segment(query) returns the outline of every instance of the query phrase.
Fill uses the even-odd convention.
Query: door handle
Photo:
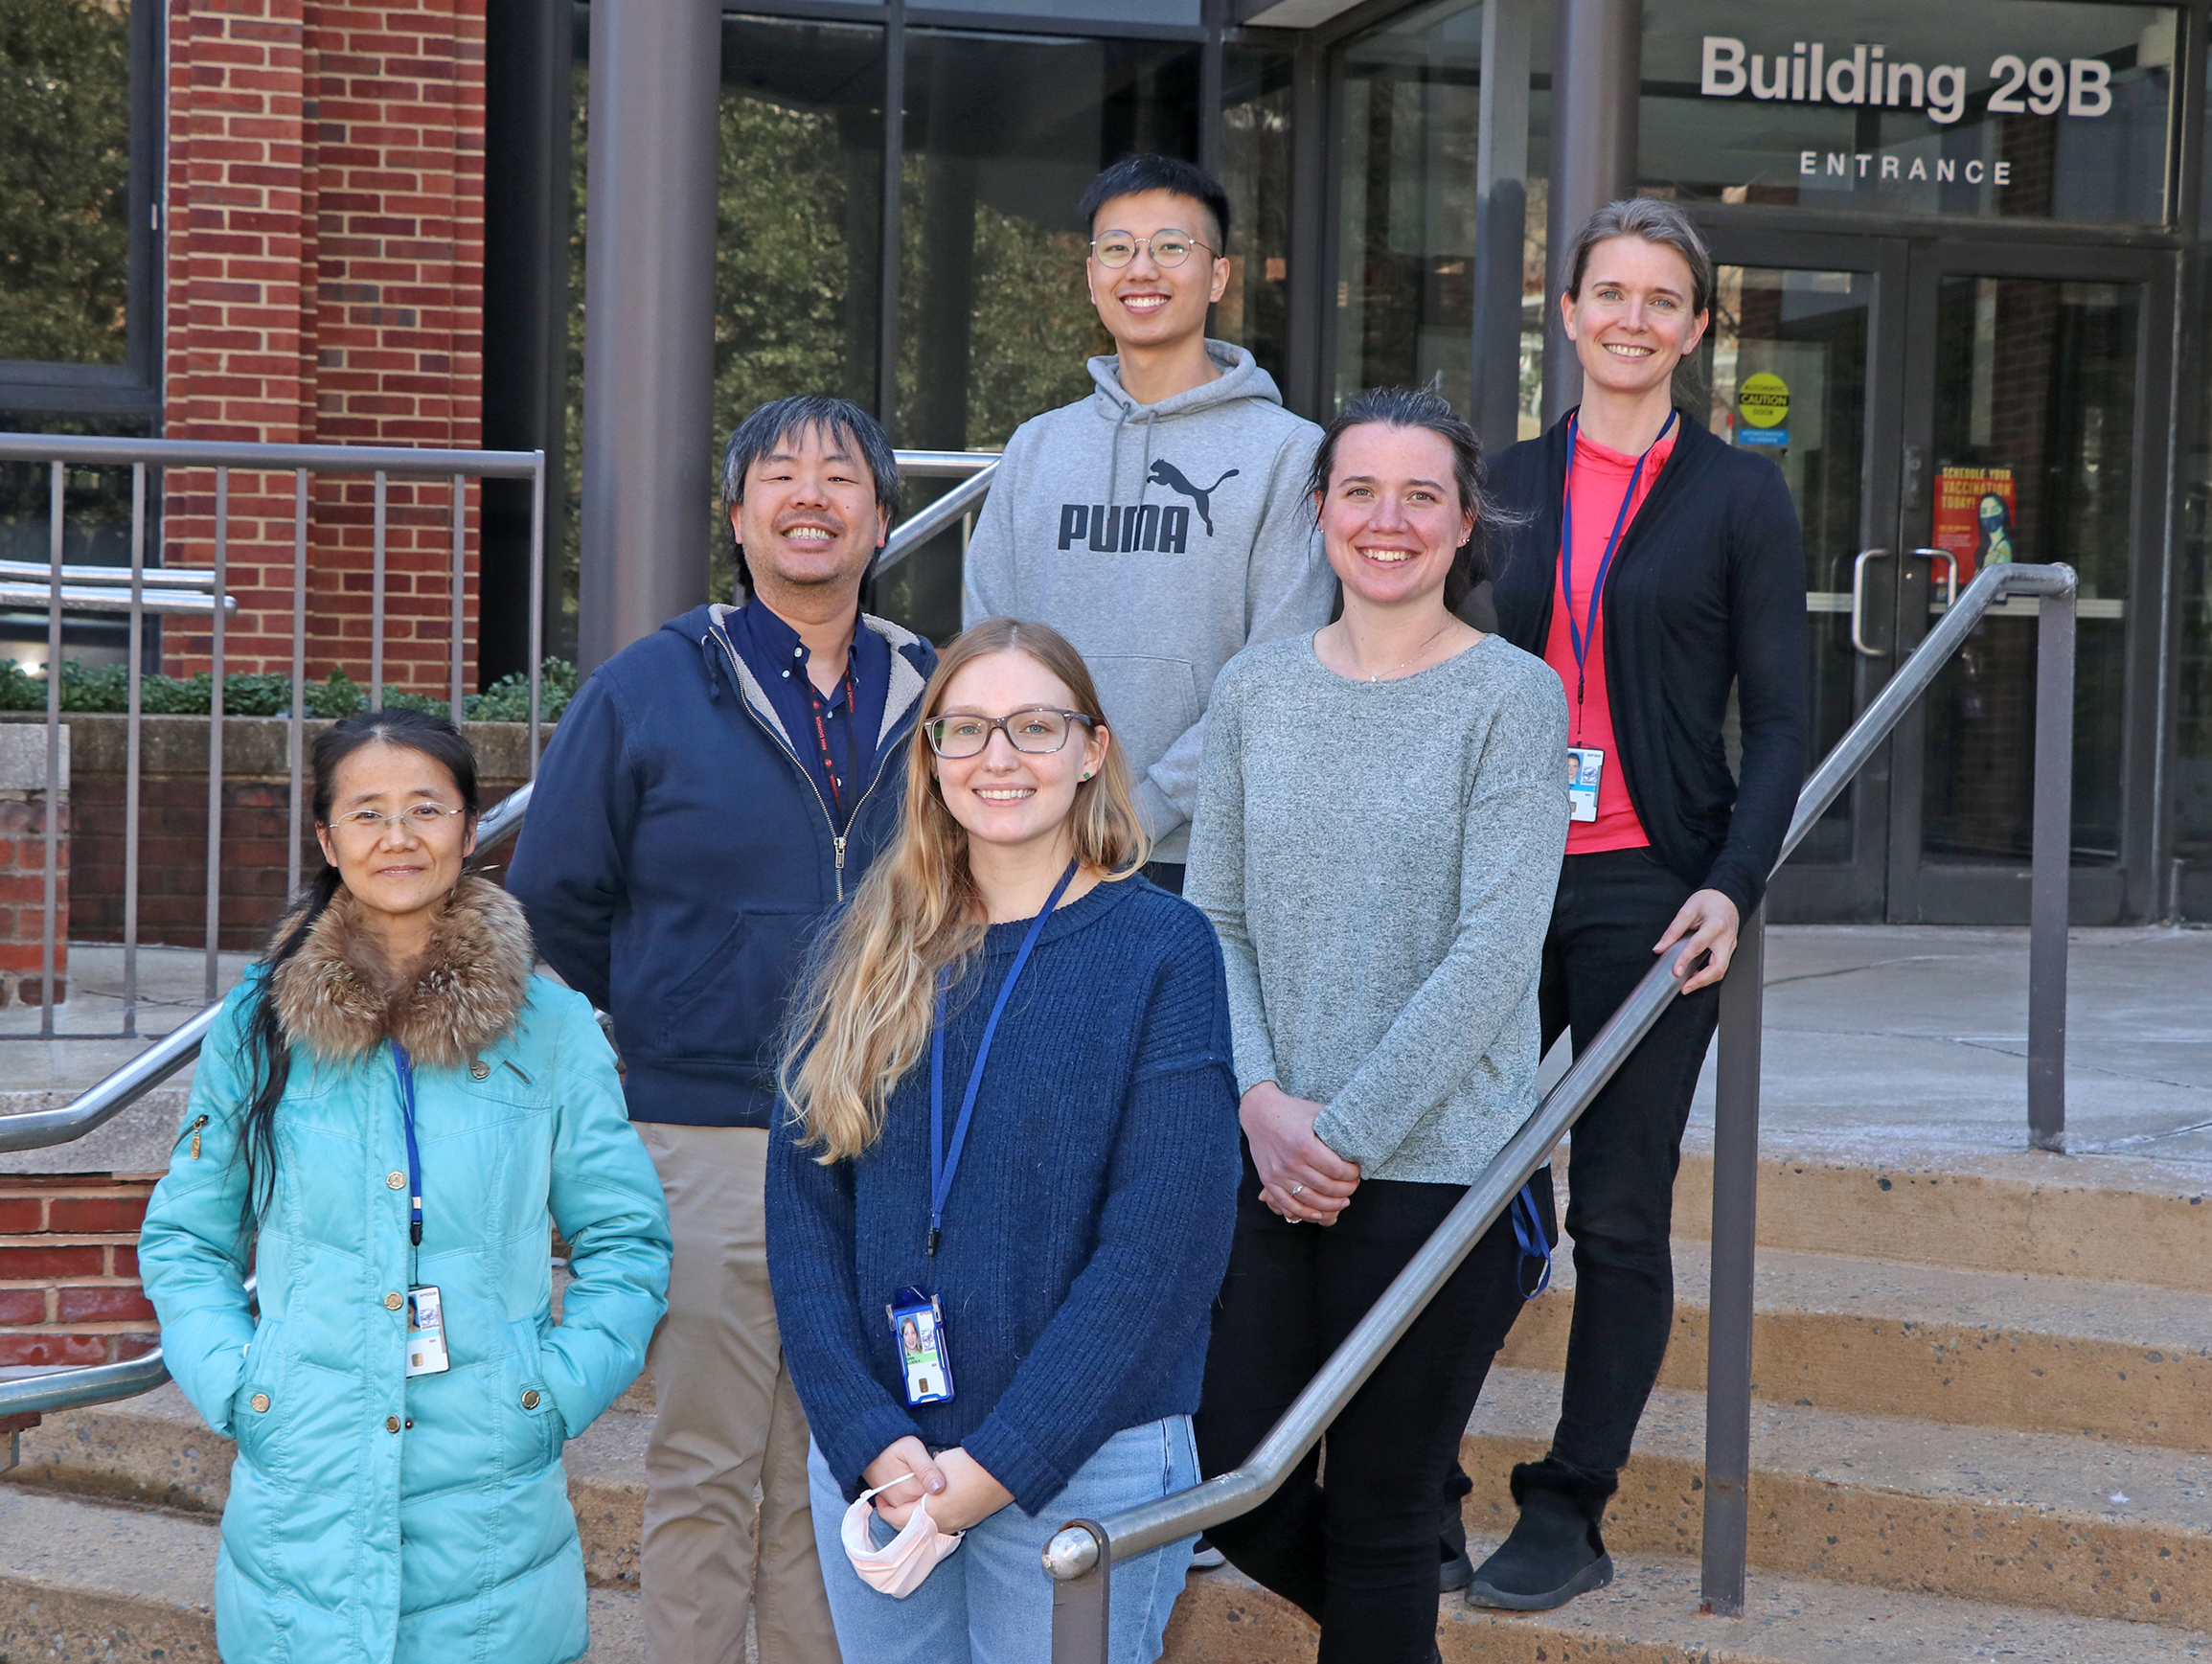
[[[1863,632],[1864,572],[1867,562],[1872,558],[1887,557],[1891,552],[1882,548],[1869,548],[1859,553],[1853,566],[1851,600],[1851,637],[1854,648],[1862,656],[1877,658],[1889,656],[1887,651],[1872,647],[1865,642]]]
[[[1932,562],[1938,560],[1945,562],[1947,577],[1946,610],[1955,605],[1957,596],[1958,562],[1951,551],[1936,548],[1923,547],[1910,550],[1910,558],[1927,558]]]

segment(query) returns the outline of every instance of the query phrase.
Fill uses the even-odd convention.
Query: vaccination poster
[[[1951,554],[1958,564],[1957,581],[1961,590],[1984,565],[2013,560],[2013,530],[2017,502],[2014,472],[2010,467],[1947,466],[1937,475],[1932,544]]]

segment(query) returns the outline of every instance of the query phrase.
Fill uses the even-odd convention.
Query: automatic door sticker
[[[1745,378],[1737,393],[1740,423],[1736,436],[1738,444],[1767,446],[1787,446],[1790,438],[1787,424],[1790,408],[1790,390],[1786,382],[1772,372],[1759,372]]]

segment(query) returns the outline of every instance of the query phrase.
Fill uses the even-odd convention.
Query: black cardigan
[[[1798,515],[1775,464],[1722,443],[1685,410],[1668,463],[1623,538],[1605,584],[1603,648],[1608,699],[1624,782],[1657,858],[1689,885],[1722,891],[1746,915],[1758,903],[1786,834],[1807,769],[1807,673],[1806,588]],[[1505,507],[1530,518],[1508,534],[1496,564],[1494,601],[1500,633],[1523,650],[1543,655],[1556,591],[1568,431],[1564,418],[1543,435],[1510,447],[1493,463],[1493,483]],[[1722,736],[1731,683],[1740,683],[1742,782],[1730,777]]]

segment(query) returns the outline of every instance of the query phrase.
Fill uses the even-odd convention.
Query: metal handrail
[[[1536,1172],[1680,991],[1668,955],[1655,964],[1600,1032],[1240,1467],[1174,1495],[1092,1520],[1070,1520],[1050,1539],[1043,1553],[1044,1568],[1055,1580],[1052,1664],[1088,1664],[1105,1659],[1111,1564],[1245,1514],[1270,1497]],[[2004,564],[1986,567],[1937,623],[1813,773],[1802,789],[1777,869],[1927,688],[1988,608],[2005,595],[2027,594],[2072,600],[2078,580],[2070,566]],[[2039,713],[2039,762],[2046,726],[2071,720],[2070,699],[2060,713]],[[1735,1610],[1741,1612],[1741,1559]],[[1749,1366],[1746,1326],[1743,1363]]]
[[[953,471],[949,467],[914,467],[906,459],[917,454],[938,461],[958,457],[969,465],[960,470],[968,474],[961,484],[896,527],[877,558],[874,570],[879,575],[912,554],[980,503],[987,494],[1000,464],[998,455],[986,453],[901,453],[901,470],[926,475]]]

